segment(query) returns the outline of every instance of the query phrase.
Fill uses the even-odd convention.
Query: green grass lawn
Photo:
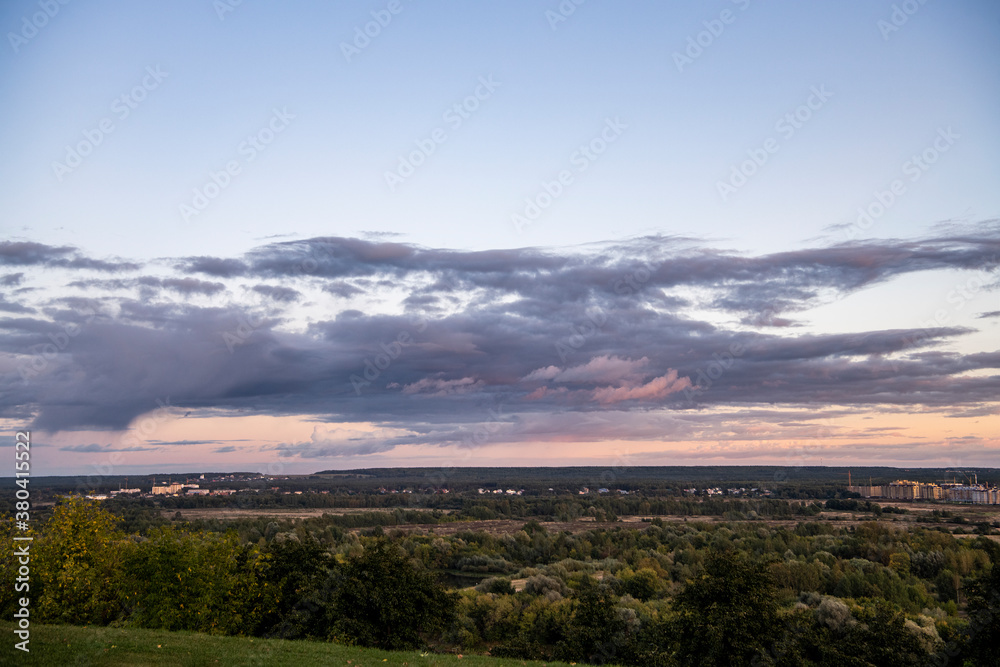
[[[423,654],[419,652],[395,652],[348,647],[320,642],[215,636],[197,633],[134,629],[31,624],[30,654],[15,649],[14,623],[0,623],[3,639],[0,649],[0,665],[40,665],[48,667],[127,666],[164,665],[172,666],[241,665],[266,667],[288,665],[299,667],[346,665],[353,667],[374,667],[380,665],[508,667],[526,665],[566,665],[566,663],[547,663],[466,655]]]

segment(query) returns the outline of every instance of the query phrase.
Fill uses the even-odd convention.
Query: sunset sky
[[[115,474],[218,470],[302,473],[331,468],[472,465],[869,465],[1000,466],[1000,6],[990,1],[804,3],[748,0],[678,3],[598,1],[272,3],[194,0],[165,3],[2,3],[0,166],[0,427],[33,432],[33,474]]]

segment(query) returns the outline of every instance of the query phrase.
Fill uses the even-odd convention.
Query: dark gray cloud
[[[198,294],[213,296],[227,289],[223,283],[206,281],[188,277],[176,278],[161,278],[154,276],[140,276],[135,278],[117,279],[89,279],[69,282],[68,286],[92,291],[99,290],[114,291],[140,289],[147,298],[152,297],[160,290],[167,290],[187,296]]]
[[[108,272],[136,270],[141,266],[136,263],[120,261],[108,261],[87,257],[71,246],[51,246],[39,243],[6,241],[0,243],[0,265],[19,266],[31,266],[36,265],[74,269],[85,269]]]
[[[333,295],[345,298],[349,298],[356,295],[365,293],[365,290],[344,281],[330,281],[323,284],[323,290]]]
[[[330,422],[372,421],[397,429],[389,436],[357,441],[323,439],[283,446],[281,454],[303,456],[377,453],[402,444],[481,444],[477,429],[488,439],[525,440],[569,433],[582,439],[696,435],[705,408],[774,405],[814,410],[837,406],[852,410],[874,405],[904,411],[930,408],[965,415],[995,404],[1000,388],[1000,352],[960,355],[951,345],[973,331],[964,327],[904,328],[846,333],[805,333],[789,315],[906,273],[947,269],[998,271],[1000,230],[991,222],[971,232],[915,241],[872,241],[749,257],[699,246],[690,239],[652,237],[567,251],[530,248],[475,252],[423,248],[402,243],[330,237],[268,244],[237,258],[194,257],[170,260],[181,276],[74,282],[93,291],[140,287],[140,297],[50,298],[43,314],[0,319],[0,348],[13,370],[0,378],[0,416],[32,412],[36,429],[125,428],[132,420],[164,403],[188,410],[213,409],[251,414],[313,415]],[[377,297],[389,286],[404,290],[401,314],[367,314],[359,310],[315,311],[296,326],[289,326],[305,293]],[[7,254],[41,266],[72,255],[74,249],[8,243]],[[268,317],[256,316],[234,296],[251,292],[269,297]],[[211,308],[157,298],[163,291],[213,297]],[[686,312],[693,306],[725,316],[733,325],[723,326]],[[190,277],[191,272],[212,275],[218,282]]]
[[[79,452],[86,453],[119,452],[157,451],[158,447],[149,447],[140,445],[124,447],[114,447],[110,445],[103,445],[95,443],[87,444],[70,445],[59,448],[62,451]]]
[[[25,266],[48,263],[61,260],[74,251],[74,247],[66,246],[57,247],[33,242],[0,242],[0,265]]]
[[[172,441],[150,440],[151,444],[173,446],[189,446],[194,445],[215,444],[219,441],[213,440],[188,440]]]
[[[994,270],[1000,263],[1000,238],[995,221],[981,225],[976,232],[918,241],[894,241],[854,243],[751,257],[691,246],[690,240],[656,235],[592,249],[589,253],[563,254],[532,248],[474,252],[432,249],[398,243],[331,237],[276,243],[252,251],[245,259],[252,274],[290,278],[309,276],[330,280],[327,290],[347,297],[357,292],[344,279],[387,276],[398,282],[417,275],[435,277],[435,283],[421,290],[438,294],[450,291],[476,289],[543,300],[603,298],[618,294],[706,285],[720,291],[713,306],[743,314],[751,321],[761,313],[781,314],[809,308],[824,290],[848,293],[906,273],[951,268]],[[788,322],[779,318],[761,324],[785,327]]]
[[[189,273],[201,273],[220,278],[230,278],[245,275],[248,267],[243,261],[236,259],[228,259],[205,256],[186,258],[176,265],[179,270]]]
[[[292,288],[259,284],[252,288],[254,292],[261,294],[278,302],[287,303],[295,302],[301,298],[301,292]]]
[[[204,281],[191,278],[172,278],[162,280],[160,284],[166,289],[175,291],[186,295],[197,294],[201,294],[210,296],[218,293],[224,290],[226,286],[221,283]]]
[[[35,312],[35,309],[16,302],[10,301],[2,294],[0,294],[0,312],[19,313],[30,313]]]

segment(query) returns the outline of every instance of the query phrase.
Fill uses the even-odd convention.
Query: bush
[[[474,589],[479,592],[502,595],[511,595],[516,592],[509,579],[497,577],[491,577],[482,581]]]
[[[568,588],[564,582],[557,578],[541,574],[528,577],[525,587],[525,592],[536,595],[545,595],[550,592],[554,592],[564,596],[568,592]]]

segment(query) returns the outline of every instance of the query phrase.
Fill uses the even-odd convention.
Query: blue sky
[[[480,248],[592,243],[654,230],[716,237],[744,250],[789,248],[849,220],[900,173],[902,163],[931,144],[939,127],[951,127],[962,139],[870,230],[874,236],[910,236],[943,219],[988,219],[1000,210],[998,190],[1000,47],[997,37],[1000,9],[988,2],[927,3],[885,40],[877,22],[891,19],[892,3],[689,3],[679,8],[660,3],[612,3],[589,1],[553,29],[545,15],[559,3],[400,3],[401,12],[349,63],[339,47],[388,3],[242,3],[220,17],[212,2],[68,4],[15,53],[9,42],[0,62],[5,99],[5,226],[9,234],[135,257],[182,254],[200,242],[243,252],[274,232],[306,236],[380,231],[404,234],[407,241],[438,247]],[[229,160],[238,159],[239,142],[264,127],[274,108],[288,109],[295,121],[205,212],[185,224],[177,208]],[[619,117],[629,128],[538,220],[520,234],[509,219],[597,133],[607,117]],[[388,190],[383,174],[438,126],[449,131],[447,140],[395,193]],[[716,184],[769,137],[779,138],[780,149],[737,193],[723,203]],[[113,119],[116,131],[60,183],[51,166],[103,118]],[[479,76],[492,76],[501,86],[454,131],[441,119],[446,109],[474,92]],[[825,86],[833,95],[792,137],[782,138],[774,123],[806,101],[812,86]],[[168,76],[122,121],[110,109],[114,100],[141,84],[146,66],[159,66]],[[681,73],[672,58],[726,9],[734,19]],[[38,7],[35,3],[5,2],[0,24],[14,32]]]
[[[463,296],[427,316],[476,318],[483,307],[527,299],[524,288],[461,277],[484,259],[469,252],[520,249],[510,260],[537,278],[578,279],[530,259],[539,251],[572,263],[583,257],[629,274],[625,260],[694,262],[707,252],[761,266],[789,261],[790,271],[830,270],[806,281],[762,272],[759,285],[784,280],[781,296],[728,292],[739,277],[686,283],[653,271],[675,302],[644,305],[659,315],[671,311],[735,335],[823,336],[889,330],[920,331],[944,309],[936,324],[970,329],[935,342],[937,353],[986,354],[995,350],[997,312],[995,222],[1000,210],[1000,6],[984,1],[794,3],[751,0],[679,3],[585,1],[276,3],[193,0],[168,3],[18,2],[0,8],[0,84],[5,101],[0,176],[5,204],[0,220],[9,271],[6,312],[58,330],[67,299],[93,298],[106,305],[112,324],[127,327],[134,300],[174,307],[154,324],[181,332],[197,311],[262,309],[275,318],[264,328],[300,352],[322,327],[352,310],[371,318],[410,315],[445,292],[439,281],[458,276]],[[623,363],[617,388],[635,392],[637,409],[670,395],[648,383],[686,368],[652,358],[636,339],[626,348],[605,347],[563,367]],[[279,257],[290,248],[339,257],[321,237],[370,243],[351,257],[367,268],[325,272],[307,285],[274,269],[261,257]],[[62,446],[95,453],[118,446],[124,422],[92,417],[49,419]],[[499,368],[475,378],[428,359],[396,387],[480,387],[483,401],[511,388]],[[417,426],[388,416],[274,407],[272,392],[239,409],[406,434]],[[62,373],[46,391],[9,401],[2,415],[14,426],[71,403],[76,387]],[[13,332],[3,346],[12,386],[33,342]],[[246,263],[239,276],[193,270],[191,258],[207,256]],[[868,254],[876,276],[846,280],[838,268]],[[59,359],[87,378],[98,370],[71,346]],[[428,265],[385,268],[384,257],[414,251]],[[188,398],[197,409],[230,411],[223,394]],[[747,315],[753,309],[797,315],[793,326]],[[948,378],[989,377],[990,370],[957,365]],[[869,244],[848,259],[828,249],[850,243]],[[283,301],[254,286],[264,285],[298,290]],[[106,435],[65,435],[82,428],[110,428]],[[645,377],[626,362],[644,359],[651,370]],[[577,408],[551,404],[552,419]],[[108,400],[105,410],[142,414]],[[774,430],[772,440],[787,445],[790,434]],[[343,286],[343,275],[373,282]],[[976,258],[951,253],[957,242]],[[45,409],[53,390],[64,398]],[[859,209],[874,213],[859,225]]]

